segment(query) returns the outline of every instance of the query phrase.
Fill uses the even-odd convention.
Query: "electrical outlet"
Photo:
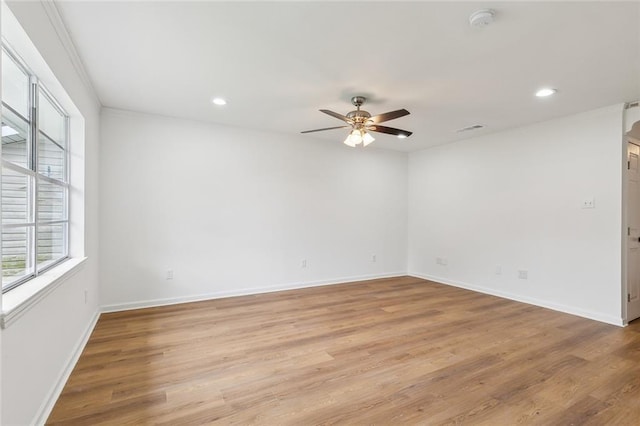
[[[375,263],[377,262],[377,258],[376,254],[373,254],[372,257],[372,262]]]
[[[591,209],[595,208],[595,199],[592,197],[588,198],[586,198],[582,201],[582,205],[581,208],[584,209]]]
[[[502,268],[499,264],[498,266],[496,266],[495,270],[495,274],[497,275],[501,275],[502,273]]]
[[[307,260],[305,259],[303,259],[301,263],[301,268],[307,268]]]
[[[172,280],[174,278],[174,274],[173,270],[167,270],[166,275],[166,280]]]
[[[524,280],[528,279],[528,271],[526,270],[519,270],[518,273],[518,278],[520,279],[524,279]]]
[[[441,265],[445,266],[449,263],[448,262],[447,258],[441,258]]]

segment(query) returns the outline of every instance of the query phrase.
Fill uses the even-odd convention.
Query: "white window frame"
[[[27,255],[26,263],[32,271],[2,288],[3,294],[43,274],[56,266],[69,259],[69,243],[70,221],[69,214],[70,190],[69,177],[70,119],[69,114],[41,83],[37,77],[3,39],[2,49],[7,55],[29,78],[29,117],[25,117],[3,101],[2,106],[27,122],[29,126],[29,131],[27,142],[28,168],[24,167],[1,158],[2,167],[30,177],[30,189],[27,202],[29,215],[28,221],[23,223],[7,224],[2,223],[2,230],[21,227],[29,229],[26,251]],[[38,207],[38,197],[39,185],[42,181],[62,188],[64,197],[62,219],[56,220],[39,220]],[[62,256],[38,266],[38,234],[39,226],[63,225]],[[38,154],[39,140],[41,135],[49,141],[53,143],[63,150],[63,159],[64,163],[63,180],[50,177],[40,173]],[[64,118],[64,146],[62,146],[45,132],[39,128],[38,118],[39,102],[41,96],[45,97],[51,104]]]

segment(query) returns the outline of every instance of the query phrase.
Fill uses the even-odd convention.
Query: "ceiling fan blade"
[[[369,120],[374,123],[379,123],[391,120],[411,114],[405,109],[401,109],[377,115],[370,118]]]
[[[351,122],[347,117],[343,115],[329,110],[321,109],[320,111],[331,116],[339,119],[350,124],[351,124]]]
[[[311,130],[303,131],[300,133],[309,133],[321,131],[336,129],[351,127],[349,126],[336,126],[338,127],[333,127],[317,129]]]
[[[377,125],[367,126],[367,130],[383,133],[389,134],[397,136],[401,136],[406,137],[411,136],[412,132],[400,129],[383,126]]]

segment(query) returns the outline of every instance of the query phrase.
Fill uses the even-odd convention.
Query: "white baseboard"
[[[493,289],[439,277],[413,272],[408,272],[409,276],[420,278],[440,283],[470,290],[503,298],[533,305],[598,321],[618,326],[626,326],[624,319],[614,317],[600,313],[586,310],[579,308],[556,303]]]
[[[89,339],[92,332],[96,325],[101,312],[97,310],[84,332],[76,344],[71,354],[68,359],[65,367],[61,372],[58,378],[37,413],[34,420],[31,424],[36,425],[44,425],[60,395],[80,356]]]
[[[147,300],[106,305],[101,307],[101,311],[105,313],[168,305],[230,297],[249,295],[305,288],[354,282],[367,280],[398,277],[407,275],[406,271],[357,276],[315,281],[283,284],[268,286],[243,288],[235,290],[227,290],[208,293],[204,294],[183,296],[170,298]]]

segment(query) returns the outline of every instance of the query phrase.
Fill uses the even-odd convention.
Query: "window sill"
[[[2,314],[0,320],[0,325],[3,329],[7,327],[59,286],[70,277],[74,275],[83,267],[87,258],[83,257],[81,258],[71,258],[41,275],[13,289],[2,295]]]

